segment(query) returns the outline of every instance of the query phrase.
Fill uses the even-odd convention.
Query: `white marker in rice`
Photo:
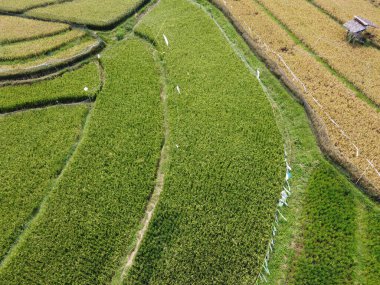
[[[180,94],[181,94],[180,88],[177,84],[176,89],[179,95]]]
[[[88,92],[87,91],[90,89],[88,87],[84,87],[84,91]]]
[[[163,36],[163,37],[166,45],[169,46],[169,42],[166,36],[165,35],[164,33]]]

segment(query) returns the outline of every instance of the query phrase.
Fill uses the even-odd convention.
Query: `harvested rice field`
[[[379,29],[368,27],[366,32],[350,35],[342,25],[357,14],[356,27],[380,22],[376,1],[272,0],[130,0],[14,1],[0,0],[0,231],[0,284],[110,284],[114,285],[205,284],[380,284],[380,92],[380,68]]]

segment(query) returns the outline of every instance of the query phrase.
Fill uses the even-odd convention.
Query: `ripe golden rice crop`
[[[0,60],[7,60],[22,59],[31,57],[45,53],[56,49],[61,47],[67,43],[79,38],[83,37],[86,33],[81,30],[72,30],[65,33],[60,34],[50,37],[46,37],[34,40],[28,41],[19,42],[11,44],[0,46]]]
[[[22,40],[33,39],[42,37],[59,33],[69,29],[69,25],[58,23],[49,23],[42,21],[27,19],[14,16],[8,16],[0,15],[0,43],[5,42],[14,42]]]
[[[373,159],[375,166],[380,166],[380,148],[378,144],[380,140],[380,115],[375,109],[362,100],[356,97],[351,90],[342,83],[337,77],[333,75],[312,55],[299,45],[272,19],[265,12],[258,4],[250,0],[233,1],[213,0],[227,12],[243,33],[251,39],[255,47],[259,48],[264,57],[276,63],[288,80],[296,85],[300,94],[323,122],[332,143],[344,157],[345,161],[354,166],[361,172],[368,168],[367,158]],[[380,178],[374,170],[370,169],[365,173],[368,179],[379,188],[380,184]],[[360,149],[358,157],[355,146]],[[300,82],[305,85],[305,90]]]
[[[110,0],[106,1],[90,0],[78,0],[74,1],[71,1],[57,5],[50,5],[46,7],[39,8],[28,11],[27,14],[40,18],[47,19],[52,19],[72,22],[82,24],[103,27],[111,25],[135,10],[138,6],[142,4],[143,0]]]
[[[57,2],[57,0],[16,0],[18,1],[12,0],[0,0],[0,10],[14,12],[21,12],[27,9],[29,9],[36,6]]]
[[[342,22],[345,22],[351,19],[355,16],[360,16],[370,20],[379,26],[380,26],[380,10],[372,5],[371,3],[366,0],[357,0],[353,1],[339,0],[330,1],[332,0],[313,0],[314,3],[332,15],[337,18]],[[371,40],[380,45],[380,30],[371,28],[367,31],[376,36]]]
[[[346,31],[344,27],[323,13],[316,7],[304,0],[294,0],[290,1],[284,0],[256,0],[261,3],[268,9],[301,40],[321,57],[337,71],[343,75],[364,92],[367,96],[380,105],[380,88],[379,84],[380,78],[380,50],[371,47],[357,46],[353,46],[346,41]]]

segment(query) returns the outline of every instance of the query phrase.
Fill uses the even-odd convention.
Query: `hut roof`
[[[343,25],[346,29],[347,29],[352,33],[356,33],[361,32],[365,30],[366,30],[366,26],[355,20],[351,20],[347,22]]]
[[[354,16],[354,19],[347,22],[343,25],[343,26],[351,32],[354,33],[356,33],[364,31],[369,26],[377,28],[379,27],[369,20],[358,16]]]
[[[377,28],[378,28],[378,26],[374,24],[374,23],[369,20],[358,16],[354,16],[354,19],[358,22],[365,26],[371,26]]]

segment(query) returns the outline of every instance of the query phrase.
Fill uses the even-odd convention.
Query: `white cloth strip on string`
[[[166,46],[169,46],[169,42],[168,39],[164,33],[163,36]]]
[[[372,161],[371,162],[368,158],[367,161],[371,167],[372,167],[379,177],[380,177],[380,173],[376,168]]]

